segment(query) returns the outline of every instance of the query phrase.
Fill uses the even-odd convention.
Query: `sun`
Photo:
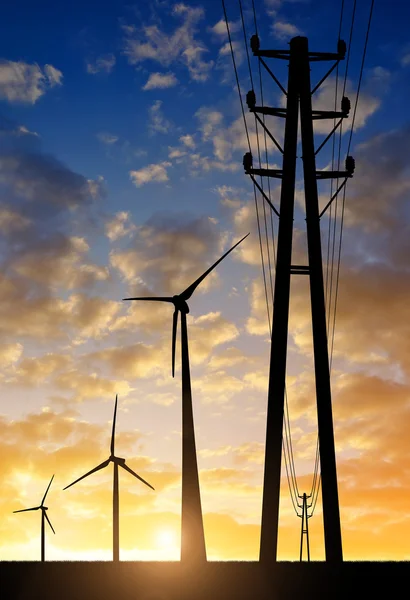
[[[168,549],[174,547],[176,542],[176,540],[175,533],[171,530],[166,529],[158,531],[158,532],[156,537],[158,545],[159,546],[164,549]]]

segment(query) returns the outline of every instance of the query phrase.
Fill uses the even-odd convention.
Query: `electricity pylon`
[[[301,529],[300,556],[300,561],[302,561],[303,553],[303,542],[304,536],[306,537],[307,559],[310,563],[310,549],[309,538],[308,519],[312,516],[308,514],[308,508],[312,506],[312,504],[308,505],[307,500],[311,496],[307,496],[305,492],[302,496],[298,497],[302,499],[302,512],[299,516],[302,518]]]
[[[244,155],[244,168],[267,201],[279,217],[276,271],[272,325],[263,498],[260,550],[260,562],[270,563],[277,560],[277,549],[282,445],[290,289],[291,275],[309,275],[310,288],[319,444],[322,484],[322,494],[326,560],[332,562],[343,561],[334,440],[324,291],[320,231],[320,218],[336,195],[319,215],[317,179],[344,178],[339,191],[354,172],[354,159],[347,157],[345,171],[316,171],[315,156],[329,138],[315,151],[314,142],[313,119],[340,119],[333,132],[348,115],[351,104],[347,98],[342,99],[341,111],[326,111],[312,110],[312,95],[345,56],[346,44],[339,39],[337,53],[309,52],[307,37],[296,37],[291,40],[289,50],[260,50],[259,39],[256,35],[251,38],[251,49],[286,94],[286,109],[257,106],[254,90],[247,94],[247,105],[283,155],[282,169],[253,168],[251,152]],[[307,231],[308,265],[291,265],[299,113],[300,117]],[[275,208],[255,179],[255,175],[280,178],[282,182],[279,212]],[[289,60],[288,89],[284,90],[262,57]],[[283,151],[259,116],[261,114],[285,118],[285,129]],[[310,65],[311,61],[334,61],[333,65],[312,91],[310,80]]]

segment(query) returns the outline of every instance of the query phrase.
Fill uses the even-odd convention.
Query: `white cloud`
[[[212,61],[207,62],[202,59],[202,55],[208,51],[204,44],[199,40],[195,38],[197,23],[204,17],[204,9],[200,7],[191,7],[181,3],[173,5],[172,16],[183,19],[182,24],[169,34],[163,31],[156,25],[144,25],[139,32],[134,27],[124,26],[123,30],[126,35],[124,52],[128,57],[130,64],[137,64],[146,60],[154,60],[163,66],[167,66],[176,61],[186,66],[192,79],[198,81],[208,80],[209,72],[213,65]]]
[[[192,135],[186,134],[188,135],[180,136],[179,140],[186,146],[191,149],[194,149],[195,147],[195,142]]]
[[[21,125],[17,127],[16,134],[19,135],[32,135],[36,137],[40,137],[38,133],[34,131],[30,131],[26,126],[22,125]]]
[[[96,74],[102,72],[109,74],[112,70],[116,63],[116,59],[114,55],[110,53],[111,54],[106,54],[99,57],[93,62],[89,61],[86,64],[86,69],[88,73],[92,74]]]
[[[156,73],[151,73],[146,83],[142,88],[145,91],[155,89],[163,89],[172,87],[178,84],[178,80],[174,74],[170,72],[165,74],[154,72]]]
[[[130,171],[130,177],[132,181],[136,187],[140,187],[145,184],[151,182],[165,182],[169,180],[167,172],[167,168],[171,166],[171,163],[167,161],[163,161],[162,163],[155,164],[151,164],[138,170],[134,170]]]
[[[124,211],[116,213],[115,217],[106,223],[105,229],[107,237],[112,241],[114,241],[120,238],[124,237],[129,234],[136,229],[135,225],[130,221],[131,216],[129,212]]]
[[[109,145],[111,145],[118,141],[119,137],[115,135],[111,134],[107,132],[102,132],[97,134],[97,138],[104,144]]]
[[[162,101],[158,100],[149,108],[149,113],[150,121],[149,128],[151,132],[168,133],[172,127],[172,123],[164,116],[161,109]]]
[[[37,64],[29,64],[21,61],[17,62],[4,60],[0,62],[0,98],[4,98],[10,102],[17,102],[34,104],[48,89],[57,85],[61,85],[62,72],[51,65],[46,65],[43,72]]]
[[[202,133],[203,140],[207,141],[215,130],[219,128],[223,120],[223,114],[220,112],[207,107],[202,107],[195,113],[195,115],[201,123],[199,128]]]
[[[210,28],[210,31],[219,37],[227,37],[227,29],[225,19],[222,19],[215,24],[215,25]],[[230,22],[228,21],[230,33],[236,33],[241,29],[241,25],[239,20],[236,22]]]
[[[281,21],[276,21],[272,27],[273,32],[276,37],[281,40],[287,40],[292,37],[302,34],[301,30],[297,27],[289,22]]]
[[[54,87],[56,85],[62,85],[62,81],[61,81],[63,76],[62,72],[51,65],[46,64],[44,68],[45,73],[48,79],[50,86],[50,87]]]

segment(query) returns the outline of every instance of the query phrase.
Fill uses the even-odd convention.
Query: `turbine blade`
[[[24,509],[13,511],[13,513],[16,513],[30,511],[37,510],[41,508],[39,505],[38,507],[28,508],[29,509]]]
[[[54,477],[54,475],[53,475],[47,488],[43,498],[41,502],[41,503],[40,507],[41,505],[42,507],[44,502],[50,487]]]
[[[249,233],[241,239],[220,258],[204,273],[181,294],[180,293],[180,298],[186,301],[190,298],[195,290],[198,286],[217,265],[231,252],[245,239],[251,234]]]
[[[120,466],[130,473],[153,490],[155,491],[153,487],[146,481],[138,475],[131,469],[125,464],[120,464]]]
[[[118,395],[116,395],[115,405],[114,412],[113,422],[112,431],[111,444],[110,448],[111,452],[111,455],[114,455],[115,437],[115,431],[116,417],[117,409]]]
[[[174,377],[175,369],[175,365],[176,343],[177,332],[178,316],[178,309],[175,309],[173,316],[173,320],[172,341],[172,377]]]
[[[124,298],[123,301],[133,300],[142,301],[151,301],[170,302],[174,302],[174,299],[171,297],[133,297],[129,298]]]
[[[44,511],[44,515],[46,519],[54,534],[55,534],[55,531],[52,525],[50,520],[49,519],[47,514],[46,511]]]
[[[67,489],[76,483],[85,478],[91,474],[104,468],[109,464],[110,460],[111,459],[108,459],[93,469],[88,472],[84,475],[77,479],[73,482],[64,488],[63,489],[63,490]]]

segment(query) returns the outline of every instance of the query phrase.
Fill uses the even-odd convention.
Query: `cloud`
[[[222,162],[230,161],[234,153],[239,151],[243,153],[249,151],[248,134],[253,155],[257,156],[258,139],[256,134],[255,121],[250,113],[246,113],[246,117],[248,135],[246,132],[242,115],[234,119],[228,127],[224,125],[224,117],[222,113],[210,107],[202,106],[195,114],[199,122],[199,129],[202,134],[202,142],[212,142],[214,156]],[[276,119],[272,124],[270,128],[271,132],[277,139],[281,139],[283,124],[279,123],[280,119]],[[277,152],[276,148],[271,143],[271,150]],[[238,167],[241,167],[242,159],[238,163]],[[272,161],[270,166],[273,166]]]
[[[209,28],[210,31],[219,38],[220,37],[227,37],[227,30],[226,23],[225,19],[220,19],[215,25]],[[228,22],[229,26],[229,30],[231,34],[236,33],[241,30],[241,24],[239,20],[235,22]]]
[[[39,242],[35,248],[31,248],[29,253],[25,253],[21,256],[15,256],[10,263],[9,268],[20,276],[27,278],[31,281],[46,285],[49,289],[62,287],[67,290],[76,289],[89,286],[98,281],[104,281],[109,278],[108,268],[85,262],[84,258],[90,247],[83,238],[75,237],[68,237],[56,235],[45,242]]]
[[[115,135],[106,132],[102,132],[97,134],[97,139],[98,137],[99,141],[108,146],[116,143],[119,139],[119,137]]]
[[[33,104],[51,88],[57,85],[62,85],[62,72],[51,65],[45,65],[44,71],[36,64],[30,64],[20,61],[16,62],[3,60],[0,63],[0,98],[6,99],[11,103],[24,103]]]
[[[93,61],[86,61],[86,69],[87,73],[94,74],[104,72],[108,74],[112,71],[116,63],[116,59],[114,54],[111,53],[102,55]]]
[[[103,350],[88,354],[84,359],[89,366],[105,364],[113,374],[124,378],[124,380],[147,378],[164,373],[169,373],[169,364],[170,360],[169,347],[165,348],[164,343],[159,346],[149,345],[140,343],[130,345],[121,347],[110,347]]]
[[[131,214],[125,210],[120,212],[116,213],[114,217],[108,221],[105,226],[105,230],[106,234],[110,241],[115,241],[119,239],[130,235],[136,229],[135,225],[131,222]]]
[[[46,64],[44,68],[45,73],[49,83],[50,87],[53,87],[57,85],[62,85],[62,81],[63,76],[62,72],[57,69],[51,65]]]
[[[25,358],[20,361],[13,377],[12,382],[17,385],[30,387],[37,386],[46,382],[51,376],[55,376],[59,372],[65,370],[72,364],[72,357],[67,354],[62,354],[48,353],[34,358]]]
[[[154,73],[151,73],[146,83],[142,88],[145,91],[155,89],[164,89],[168,88],[173,87],[178,84],[178,80],[173,73],[168,73],[164,74],[158,72]]]
[[[7,367],[14,364],[19,360],[22,354],[23,350],[23,345],[18,342],[11,343],[0,343],[0,359],[3,367]]]
[[[123,26],[125,37],[125,46],[124,53],[128,58],[130,64],[137,64],[150,59],[166,67],[175,62],[179,63],[187,68],[191,79],[198,81],[203,81],[207,80],[213,65],[212,61],[208,62],[203,60],[203,54],[208,51],[204,44],[196,38],[197,24],[204,16],[204,9],[200,7],[190,7],[182,3],[178,3],[173,6],[171,14],[175,18],[182,19],[182,24],[169,34],[163,31],[156,25],[144,25],[138,32],[135,27]]]
[[[167,134],[172,128],[172,124],[169,120],[165,118],[161,109],[162,101],[158,100],[149,108],[149,120],[150,118],[149,126],[149,130],[153,133],[157,132]]]
[[[368,73],[365,84],[362,89],[360,95],[355,118],[354,131],[365,126],[369,118],[380,108],[382,96],[386,93],[390,82],[390,73],[386,70],[380,67],[376,67]],[[328,78],[321,86],[318,91],[313,97],[313,110],[334,110],[335,98],[335,78]],[[351,80],[347,80],[346,85],[345,95],[350,99],[352,107],[348,118],[344,120],[344,131],[345,133],[350,131],[356,93],[356,87]],[[314,121],[314,132],[327,135],[331,131],[332,122],[328,119]],[[340,111],[340,97],[337,102],[336,109]]]
[[[193,364],[199,364],[208,358],[213,348],[220,345],[233,340],[239,336],[239,331],[234,323],[222,317],[221,312],[212,312],[193,319],[195,320],[190,325],[190,332],[192,339],[190,343],[190,357]],[[217,378],[219,373],[211,375]]]
[[[225,237],[208,217],[189,218],[184,215],[160,213],[138,228],[135,237],[127,249],[119,251],[112,251],[110,257],[112,266],[119,271],[124,280],[132,284],[130,295],[163,295],[179,293],[189,285],[217,259],[225,246]],[[201,284],[197,291],[206,291],[218,279],[214,270]]]
[[[151,164],[138,170],[134,170],[130,171],[130,177],[132,181],[136,187],[140,187],[145,184],[151,182],[165,182],[169,181],[168,172],[167,174],[167,169],[173,165],[168,161],[164,161],[157,164]]]
[[[293,37],[300,35],[303,35],[300,29],[296,26],[286,21],[276,20],[272,26],[273,33],[277,39],[282,40],[288,40]]]
[[[221,353],[217,354],[213,354],[209,362],[209,367],[215,369],[226,368],[245,363],[249,361],[249,357],[237,348],[233,347],[225,348]]]
[[[87,179],[83,176],[75,173],[52,156],[40,153],[17,151],[0,154],[0,184],[7,186],[9,193],[29,203],[36,203],[36,212],[38,213],[42,206],[47,205],[49,210],[54,206],[60,209],[73,209],[88,202],[92,194],[92,187]]]
[[[392,235],[391,243],[395,246],[399,244],[405,247],[405,240],[407,228],[406,224],[407,220],[403,218],[404,205],[410,188],[410,178],[408,172],[410,164],[408,160],[410,127],[408,126],[400,130],[389,131],[372,137],[357,147],[355,154],[357,168],[348,189],[348,201],[346,205],[346,225],[362,227],[366,231],[390,231]]]
[[[0,206],[0,229],[2,233],[6,235],[10,233],[18,232],[23,231],[29,227],[31,221],[20,213],[14,210],[8,206]]]
[[[179,139],[186,147],[191,149],[195,149],[196,144],[195,143],[194,137],[191,135],[188,134],[181,136]]]

